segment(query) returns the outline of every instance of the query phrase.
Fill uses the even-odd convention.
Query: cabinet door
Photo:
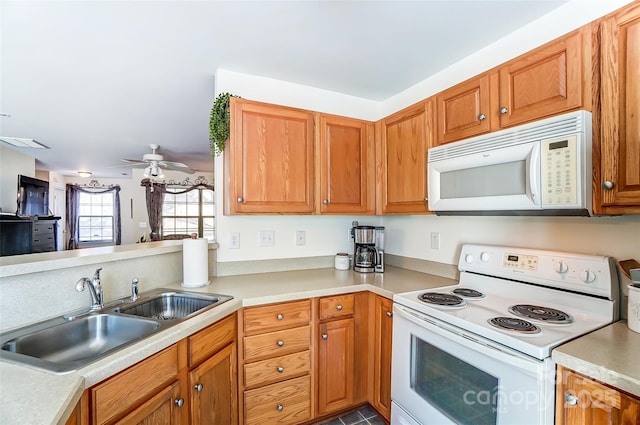
[[[640,7],[637,3],[601,23],[600,69],[601,73],[601,104],[600,179],[596,179],[594,190],[596,194],[594,208],[601,207],[596,212],[605,214],[640,213],[640,20]],[[598,166],[597,160],[598,156],[594,154],[594,167]]]
[[[308,111],[231,98],[231,130],[228,154],[228,172],[229,190],[225,212],[232,214],[255,213],[312,213],[314,209],[314,127],[313,114]]]
[[[577,32],[535,50],[500,67],[499,74],[500,86],[499,95],[500,103],[498,110],[500,117],[500,127],[506,127],[565,112],[582,106],[582,96],[583,66],[582,54],[583,36],[582,32]]]
[[[410,214],[429,213],[427,201],[427,149],[432,146],[433,108],[433,103],[431,99],[414,105],[386,118],[381,123],[380,163],[381,174],[379,214]]]
[[[351,406],[354,399],[354,388],[355,320],[351,318],[328,322],[320,325],[320,335],[318,345],[318,411],[320,415]]]
[[[229,345],[189,373],[189,383],[191,394],[191,423],[203,425],[234,425],[238,424],[237,411],[237,390],[236,347],[235,343]]]
[[[459,84],[436,95],[437,115],[437,141],[438,145],[471,137],[490,131],[490,110],[489,75],[483,75]]]
[[[90,389],[90,403],[93,410],[91,423],[95,425],[109,424],[129,411],[136,409],[148,398],[178,379],[179,350],[177,344],[174,345],[148,358],[110,378]]]
[[[631,397],[621,393],[615,389],[591,380],[567,369],[559,368],[559,382],[557,392],[557,400],[556,425],[637,425],[640,414],[640,400]]]
[[[182,413],[184,400],[179,397],[179,383],[175,382],[141,405],[122,419],[116,422],[115,425],[177,425],[182,423]]]
[[[319,134],[320,204],[319,209],[322,214],[336,213],[371,214],[375,213],[375,153],[373,124],[365,121],[348,118],[321,114],[319,118]]]
[[[393,302],[389,299],[372,294],[371,295],[374,299],[374,309],[373,313],[374,327],[374,358],[373,381],[374,391],[372,403],[374,408],[388,421],[390,420],[391,404],[391,362],[392,326],[393,322],[392,313]]]

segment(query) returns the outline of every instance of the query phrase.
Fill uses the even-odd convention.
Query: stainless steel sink
[[[168,292],[162,292],[155,294],[150,294],[131,304],[117,308],[115,311],[122,314],[139,316],[159,320],[177,320],[184,319],[220,304],[231,299],[231,296],[179,292],[172,291]]]
[[[139,300],[132,303],[128,297],[116,300],[97,312],[80,311],[8,332],[0,335],[0,357],[5,360],[24,364],[58,373],[71,372],[142,339],[217,306],[233,298],[225,295],[197,293],[164,289],[157,289],[140,294]]]
[[[11,357],[10,352],[20,357],[24,362],[34,365],[44,367],[59,372],[75,369],[79,366],[95,360],[125,344],[148,336],[160,328],[160,324],[156,321],[109,314],[90,314],[46,328],[25,333],[2,343],[2,350]]]

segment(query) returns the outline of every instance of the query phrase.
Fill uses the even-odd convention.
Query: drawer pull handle
[[[284,367],[280,366],[278,366],[277,369],[278,373],[283,373],[284,371]]]
[[[278,346],[280,347],[284,346],[284,341],[282,340],[278,340],[277,343]]]
[[[184,399],[182,398],[178,399],[177,398],[174,402],[177,407],[182,407],[184,404]]]
[[[387,312],[386,313],[387,317],[392,317],[393,315],[393,313],[389,311]]]
[[[340,311],[343,309],[343,306],[339,304],[339,305],[336,306],[337,310]]]
[[[283,314],[278,314],[277,317],[278,320],[283,320],[284,318]]]
[[[328,338],[328,334],[322,334],[322,338],[323,340],[327,340]]]
[[[573,406],[578,404],[578,397],[575,395],[569,392],[565,392],[564,396],[565,402],[569,405]]]
[[[202,384],[198,384],[194,386],[194,389],[199,392],[201,392],[203,388],[203,385]]]
[[[278,404],[277,406],[277,410],[280,412],[282,412],[284,408],[282,404]]]

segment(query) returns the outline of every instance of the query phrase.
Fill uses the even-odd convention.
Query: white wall
[[[222,216],[223,190],[219,183],[217,193],[218,262],[245,260],[302,257],[325,255],[352,249],[345,236],[353,218],[363,224],[386,225],[386,249],[388,253],[451,264],[456,263],[460,244],[466,242],[478,242],[583,252],[595,252],[615,256],[620,259],[633,258],[640,259],[640,216],[600,218],[447,217],[424,216],[378,217],[272,216]],[[376,120],[499,64],[610,12],[629,2],[629,0],[594,1],[590,0],[573,0],[555,11],[432,77],[381,103],[369,101],[300,85],[237,73],[219,69],[216,74],[216,94],[227,92],[249,99],[371,120]],[[259,230],[275,230],[275,247],[258,248],[258,234]],[[228,249],[228,232],[240,232],[240,249]],[[440,232],[441,249],[432,251],[428,244],[430,232]],[[307,245],[303,247],[295,247],[294,236],[296,230],[306,230]],[[220,157],[215,159],[216,181],[223,182],[223,163]]]
[[[35,159],[31,156],[18,152],[7,147],[0,141],[0,210],[5,213],[15,213],[17,210],[17,179],[19,174],[35,178]]]

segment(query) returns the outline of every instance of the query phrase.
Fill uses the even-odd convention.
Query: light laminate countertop
[[[628,328],[626,321],[617,322],[555,348],[552,352],[552,360],[558,364],[599,381],[634,395],[640,398],[640,334],[633,331]]]
[[[348,270],[322,269],[216,277],[212,278],[212,284],[203,288],[183,288],[179,284],[163,286],[167,288],[232,295],[234,299],[175,326],[151,336],[72,373],[59,375],[0,360],[0,423],[25,425],[64,424],[86,388],[90,387],[234,312],[242,307],[352,292],[370,291],[391,299],[393,294],[456,284],[453,280],[433,275],[388,266],[384,274],[362,274]],[[141,286],[140,292],[152,289]]]

